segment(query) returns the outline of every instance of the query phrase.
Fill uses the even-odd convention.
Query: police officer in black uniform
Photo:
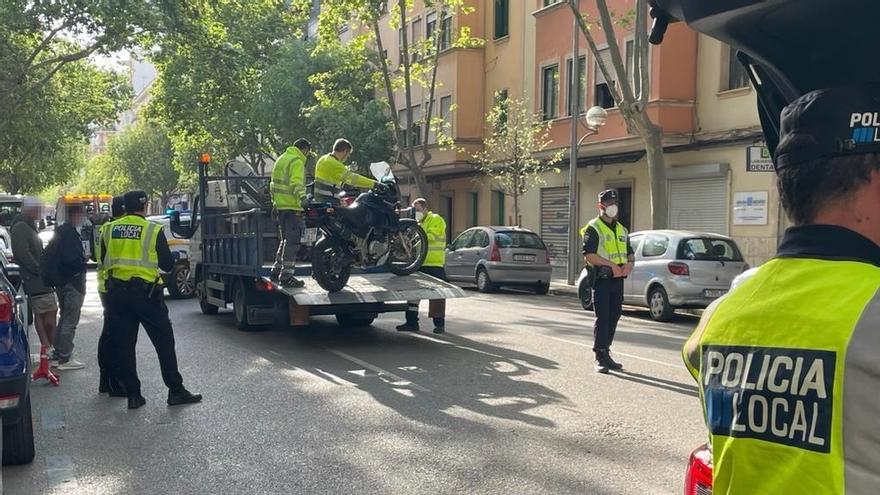
[[[109,323],[118,355],[116,366],[128,396],[128,409],[137,409],[147,403],[141,393],[141,384],[137,375],[135,353],[139,325],[143,325],[157,352],[163,380],[169,389],[167,405],[177,405],[201,402],[202,396],[188,391],[183,385],[183,380],[178,369],[173,330],[163,296],[163,288],[157,279],[149,282],[137,277],[124,281],[113,278],[113,260],[106,265],[109,272],[108,287],[108,309]],[[142,191],[130,191],[123,196],[127,215],[144,216],[148,196]],[[169,273],[174,263],[164,232],[160,230],[155,245],[149,248],[155,249],[158,256],[158,268]],[[106,238],[112,246],[115,237],[112,231]],[[114,223],[115,228],[125,223],[127,216]],[[145,222],[142,218],[131,221],[136,226]],[[102,260],[106,258],[109,247],[102,249]],[[102,243],[107,241],[102,237]]]
[[[610,349],[622,311],[624,280],[633,271],[634,253],[628,241],[628,230],[617,220],[618,212],[618,194],[616,190],[611,189],[600,192],[598,207],[600,215],[589,223],[584,232],[583,253],[585,261],[593,268],[593,307],[596,318],[594,325],[594,347],[596,372],[607,373],[611,370],[621,370],[623,366],[612,359]]]

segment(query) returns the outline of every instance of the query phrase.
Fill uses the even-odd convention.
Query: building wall
[[[757,96],[755,91],[749,87],[731,91],[722,91],[722,75],[726,75],[727,46],[719,41],[704,35],[699,35],[697,93],[697,132],[715,132],[733,129],[755,127],[760,125],[757,110]]]

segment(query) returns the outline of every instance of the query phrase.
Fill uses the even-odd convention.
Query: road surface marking
[[[615,350],[613,354],[617,355],[640,360],[664,366],[681,370],[684,369],[684,364],[676,365],[670,363],[652,359],[627,353],[621,352]],[[592,349],[592,345],[551,336],[543,335],[546,337],[555,340]]]
[[[53,455],[46,457],[46,470],[48,485],[51,490],[56,490],[61,493],[68,493],[79,488],[74,470],[74,466],[70,457],[66,455]]]
[[[408,387],[424,392],[430,392],[430,390],[403,378],[391,372],[340,351],[328,348],[327,350],[332,353],[365,368],[375,372],[381,376],[382,375],[391,378],[395,381],[392,385]]]
[[[59,407],[43,407],[41,410],[41,425],[42,429],[47,431],[63,429],[65,426],[63,409]]]

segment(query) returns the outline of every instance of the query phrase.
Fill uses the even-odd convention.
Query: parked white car
[[[191,240],[175,238],[170,229],[170,215],[156,215],[147,217],[147,219],[162,225],[171,251],[175,261],[174,267],[170,273],[163,273],[163,279],[170,296],[175,299],[190,298],[195,294],[195,286],[191,271],[190,252]],[[181,215],[181,222],[185,224],[191,220],[190,216]]]

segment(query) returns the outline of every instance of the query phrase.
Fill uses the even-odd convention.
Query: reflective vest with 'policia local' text
[[[707,309],[697,329],[684,349],[685,364],[698,382],[704,414],[712,445],[714,462],[714,494],[827,494],[880,493],[880,374],[880,268],[867,262],[811,258],[781,257],[767,263]]]
[[[591,227],[598,233],[600,237],[596,254],[601,257],[618,265],[623,265],[627,263],[628,259],[628,231],[619,221],[615,222],[615,230],[612,230],[599,216],[590,221],[580,232],[581,238],[585,235],[587,228]]]
[[[122,281],[128,281],[134,278],[139,278],[148,283],[161,283],[156,245],[162,226],[137,215],[128,215],[108,224],[104,229],[104,236],[106,247],[103,266],[107,277]]]

